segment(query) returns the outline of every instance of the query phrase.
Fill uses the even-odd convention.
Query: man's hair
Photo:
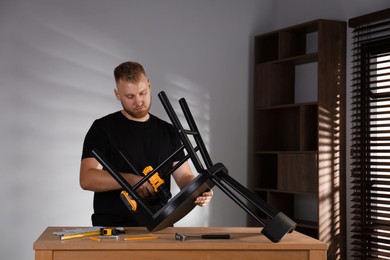
[[[128,82],[130,82],[135,83],[140,81],[142,75],[146,76],[146,75],[145,71],[142,65],[137,62],[128,61],[118,65],[114,70],[114,75],[116,84],[117,83],[121,80]]]

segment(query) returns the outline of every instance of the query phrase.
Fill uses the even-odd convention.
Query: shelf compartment
[[[316,102],[318,99],[318,92],[317,88],[318,80],[318,62],[313,62],[309,63],[296,65],[295,63],[294,70],[294,82],[295,88],[294,99],[294,103],[300,104],[298,103]]]
[[[279,35],[280,39],[279,50],[280,54],[278,58],[283,59],[296,56],[303,55],[313,52],[316,52],[318,49],[317,44],[318,46],[318,25],[309,24],[306,26],[293,27],[281,30]]]
[[[260,36],[262,37],[255,37],[255,64],[259,63],[271,61],[276,60],[279,58],[279,34],[277,33],[271,33],[271,34]]]
[[[274,60],[269,61],[260,63],[256,63],[257,65],[264,64],[282,64],[301,65],[316,62],[318,61],[318,53],[316,52],[312,52],[314,53],[310,53],[302,55],[294,56],[282,59]]]
[[[266,200],[271,206],[287,215],[297,223],[297,227],[301,229],[310,230],[314,235],[318,230],[318,211],[316,210],[318,206],[318,200],[316,194],[303,194],[289,193],[274,191],[262,191],[262,198]]]
[[[260,154],[258,153],[257,152],[255,161],[256,161],[254,172],[262,173],[260,174],[255,174],[254,179],[255,187],[258,187],[268,189],[276,189],[277,187],[277,154],[269,154],[265,153]]]
[[[279,193],[269,192],[268,197],[268,203],[277,210],[282,212],[292,219],[294,219],[294,194],[284,193]]]
[[[289,106],[284,108],[274,109],[256,110],[255,113],[255,123],[254,121],[256,131],[255,136],[255,149],[259,151],[300,151],[300,111],[299,106]]]
[[[318,227],[315,228],[309,227],[305,225],[302,226],[299,224],[298,223],[295,229],[295,230],[299,232],[307,235],[313,238],[318,239],[319,234],[318,229]]]
[[[318,23],[306,23],[281,30],[261,35],[255,37],[255,62],[256,64],[284,59],[308,54],[317,52],[318,48]]]
[[[300,140],[301,140],[300,146],[302,151],[317,151],[318,149],[318,107],[317,103],[308,104],[306,105],[302,105],[301,110],[301,136]]]
[[[256,192],[255,194],[264,201],[268,202],[268,192],[263,190],[256,190]],[[267,222],[267,215],[262,211],[256,207],[253,207],[253,209],[261,219],[263,219],[264,222]],[[250,220],[252,220],[254,224],[258,225],[260,224],[252,219]]]

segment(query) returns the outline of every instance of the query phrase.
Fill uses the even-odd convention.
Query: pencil
[[[61,240],[65,240],[74,238],[78,238],[92,236],[100,235],[100,231],[89,231],[91,232],[75,233],[65,234],[61,236]]]
[[[122,239],[128,241],[135,240],[143,240],[152,239],[156,239],[159,237],[155,236],[146,236],[142,237],[126,237]]]

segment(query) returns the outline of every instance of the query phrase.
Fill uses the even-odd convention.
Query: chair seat
[[[196,205],[194,202],[196,197],[209,190],[214,186],[214,182],[210,178],[208,174],[199,174],[193,181],[184,188],[165,205],[157,212],[153,215],[149,225],[148,224],[147,229],[151,232],[158,231],[170,226],[171,226],[178,221],[188,214]]]

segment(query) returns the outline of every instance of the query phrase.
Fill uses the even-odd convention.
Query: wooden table
[[[279,259],[288,260],[326,260],[326,244],[295,231],[284,236],[280,243],[273,243],[260,233],[261,228],[255,227],[173,227],[156,232],[149,233],[146,228],[126,228],[126,234],[120,236],[120,240],[104,239],[97,241],[86,237],[67,240],[61,240],[53,232],[68,229],[74,229],[74,227],[48,227],[35,242],[33,246],[35,253],[35,260],[55,260],[70,259],[74,260],[85,259],[105,260],[152,259],[186,260],[211,259],[260,259],[265,260],[270,259],[275,260]],[[226,240],[190,239],[183,241],[175,240],[175,232],[182,234],[189,235],[216,234],[230,234],[231,238]],[[145,236],[155,235],[158,239],[125,241],[123,237]]]

